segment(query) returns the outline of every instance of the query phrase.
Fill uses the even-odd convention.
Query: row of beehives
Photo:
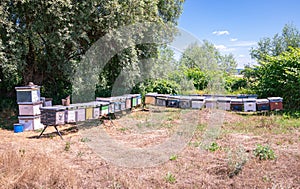
[[[70,104],[69,106],[60,106],[42,107],[40,108],[41,112],[41,123],[45,125],[61,125],[67,123],[74,123],[93,119],[97,119],[101,117],[109,114],[116,113],[134,108],[141,104],[141,94],[129,94],[127,95],[119,96],[115,97],[101,98],[96,98],[96,101],[85,103]]]
[[[43,128],[45,126],[42,124],[49,125],[58,125],[66,123],[73,123],[90,119],[96,119],[100,116],[103,116],[108,114],[126,110],[141,104],[141,94],[135,94],[125,95],[117,97],[103,98],[97,98],[95,102],[83,103],[77,104],[73,104],[66,106],[52,106],[52,101],[44,98],[40,96],[40,86],[35,85],[31,82],[29,85],[15,88],[17,93],[17,102],[19,106],[19,123],[15,125],[22,125],[24,130],[34,130]]]
[[[267,111],[282,110],[283,108],[282,98],[278,97],[270,97],[266,99],[246,98],[238,98],[220,97],[214,98],[214,96],[179,96],[165,95],[153,93],[148,93],[145,97],[145,104],[149,104],[159,106],[171,107],[176,108],[185,108],[200,109],[204,107],[209,108],[215,108],[230,111],[243,111],[248,112],[263,111]]]

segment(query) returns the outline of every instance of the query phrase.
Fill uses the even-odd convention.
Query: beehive
[[[223,110],[229,111],[230,110],[230,106],[231,98],[221,97],[217,99],[217,108]]]
[[[283,98],[279,97],[270,97],[268,98],[270,106],[270,110],[272,111],[277,110],[275,111],[279,110],[283,110]]]
[[[191,99],[191,105],[192,109],[201,109],[204,105],[205,101],[205,97],[199,96],[192,96]]]
[[[29,102],[33,103],[41,101],[40,100],[40,86],[34,85],[31,86],[15,87],[17,95],[17,102]]]
[[[20,116],[18,117],[19,121],[19,123],[23,125],[23,129],[24,131],[35,130],[40,129],[44,127],[42,123],[41,125],[41,116],[39,115],[37,116]]]
[[[243,99],[244,107],[244,111],[247,112],[255,112],[256,110],[256,99],[252,98],[247,98],[249,99]]]
[[[167,100],[166,106],[169,107],[178,108],[179,106],[179,98],[174,96],[173,97],[169,97]]]
[[[257,111],[269,111],[270,109],[269,100],[267,99],[256,99],[256,103]]]
[[[186,109],[191,108],[191,99],[188,97],[181,97],[179,100],[179,108]]]
[[[19,115],[24,116],[30,116],[39,115],[41,114],[40,109],[41,106],[42,108],[42,102],[18,102],[19,110]]]
[[[156,98],[158,94],[156,93],[147,93],[145,96],[145,104],[156,105]]]
[[[52,107],[41,107],[41,123],[45,125],[61,125],[65,124],[65,107],[59,106],[56,106]]]
[[[65,109],[66,107],[65,114],[65,122],[68,123],[75,123],[76,121],[76,107],[74,106],[66,106]]]
[[[213,109],[213,108],[217,108],[217,99],[213,98],[208,98],[206,99],[205,100],[205,104],[206,108]]]
[[[160,96],[156,97],[156,103],[154,103],[158,106],[166,106],[167,104],[167,99],[169,98],[165,97]]]
[[[230,106],[231,111],[243,111],[243,99],[241,98],[237,99],[231,99]]]

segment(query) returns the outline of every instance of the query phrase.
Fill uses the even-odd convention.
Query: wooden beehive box
[[[168,107],[179,108],[179,97],[174,96],[170,96],[167,100],[166,106]]]
[[[239,99],[231,99],[230,106],[231,111],[243,111],[243,107],[244,109],[243,104],[244,106],[243,102],[243,99],[241,98]]]
[[[275,111],[282,110],[283,110],[283,98],[279,97],[270,97],[268,98],[270,106],[270,110],[272,111],[277,110]]]
[[[182,96],[181,98],[180,96],[179,103],[179,108],[186,109],[191,108],[191,98]]]
[[[53,107],[41,107],[41,122],[45,125],[61,125],[65,124],[65,107],[59,106],[55,107],[55,106]]]
[[[268,99],[256,99],[256,103],[257,111],[268,111],[270,110],[270,106],[269,101]]]
[[[25,131],[36,130],[40,129],[44,127],[42,123],[41,122],[41,116],[39,115],[35,116],[20,116],[18,117],[19,121],[19,123],[23,125],[23,130]]]
[[[39,102],[40,100],[40,86],[34,85],[30,86],[16,87],[15,88],[17,95],[17,102],[33,102],[31,103]]]
[[[156,93],[147,93],[145,96],[145,104],[156,105],[156,98],[158,94]]]
[[[243,99],[244,107],[244,111],[247,112],[255,112],[256,110],[256,99],[252,98],[246,98],[248,99]]]
[[[217,99],[217,108],[223,110],[229,111],[230,109],[231,98],[223,97],[221,97]]]
[[[191,99],[191,105],[192,109],[201,109],[204,105],[205,101],[205,97],[201,96],[192,96]]]
[[[213,98],[206,98],[205,100],[205,104],[206,108],[212,109],[217,108],[217,99]]]
[[[42,108],[42,102],[18,102],[19,111],[19,115],[24,116],[30,116],[39,115],[41,114],[40,109],[41,106]]]

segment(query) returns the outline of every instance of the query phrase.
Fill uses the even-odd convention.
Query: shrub
[[[257,158],[258,156],[260,160],[268,160],[268,159],[272,160],[276,158],[274,151],[268,146],[263,146],[259,144],[258,144],[255,150],[254,149],[254,154]]]

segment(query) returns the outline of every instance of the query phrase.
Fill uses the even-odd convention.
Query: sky
[[[188,35],[195,38],[199,41],[207,40],[215,45],[216,48],[223,54],[233,54],[238,64],[238,68],[242,68],[246,65],[252,65],[257,63],[250,58],[249,51],[251,48],[256,46],[259,40],[265,37],[273,37],[276,33],[280,34],[285,24],[292,24],[300,30],[300,0],[187,0],[184,4],[183,12],[178,21],[178,27]]]

